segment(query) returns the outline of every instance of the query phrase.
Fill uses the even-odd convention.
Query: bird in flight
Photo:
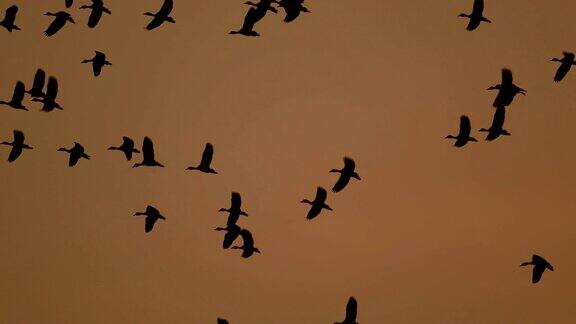
[[[492,23],[491,22],[491,21],[485,17],[483,16],[484,4],[484,0],[474,0],[473,9],[471,14],[470,15],[463,13],[460,14],[459,17],[464,17],[469,18],[469,22],[466,28],[468,31],[472,31],[476,29],[480,24],[482,22]]]
[[[11,6],[5,10],[5,15],[2,21],[0,21],[0,25],[10,32],[14,30],[22,30],[16,25],[15,24],[16,17],[18,10],[18,6],[14,5]]]
[[[101,18],[103,13],[106,13],[110,15],[112,14],[110,10],[104,6],[104,4],[102,0],[92,0],[92,4],[90,5],[84,5],[79,8],[82,9],[91,9],[91,11],[88,22],[88,27],[91,28],[95,28],[99,22]]]
[[[66,8],[70,8],[73,4],[73,0],[65,0],[65,4]]]
[[[60,30],[64,27],[67,22],[71,22],[71,23],[75,24],[75,22],[72,17],[69,13],[62,11],[61,11],[54,13],[48,12],[43,15],[47,16],[51,16],[55,17],[52,22],[49,26],[45,31],[44,34],[49,37],[54,35]]]
[[[137,212],[132,216],[146,216],[145,221],[145,232],[147,233],[151,231],[152,231],[157,220],[160,219],[164,220],[166,219],[155,207],[148,205],[145,211],[146,212]]]
[[[449,135],[444,138],[449,139],[456,139],[454,146],[458,147],[462,147],[466,145],[469,141],[476,142],[478,141],[474,138],[470,136],[471,128],[471,124],[470,120],[468,116],[462,115],[460,118],[460,126],[459,133],[457,136]]]
[[[354,297],[350,297],[347,303],[346,310],[346,315],[344,321],[340,322],[336,322],[333,324],[359,324],[356,322],[357,318],[357,302],[355,298]]]
[[[45,96],[43,90],[45,82],[46,75],[43,69],[37,69],[37,70],[34,77],[32,88],[25,92],[36,98],[41,98]]]
[[[0,101],[0,105],[6,105],[14,109],[24,110],[28,110],[22,103],[25,93],[25,86],[23,82],[19,81],[18,81],[15,86],[11,100],[8,102],[4,101]]]
[[[304,199],[300,202],[303,203],[309,204],[312,206],[309,211],[306,218],[310,220],[314,218],[319,215],[323,208],[331,211],[333,210],[330,206],[326,204],[327,195],[327,191],[322,187],[318,187],[314,201],[309,201],[308,199]]]
[[[56,102],[56,98],[58,93],[58,82],[56,78],[50,77],[48,80],[46,94],[42,97],[34,98],[31,100],[37,102],[41,102],[44,104],[41,110],[47,112],[53,111],[54,109],[58,109],[63,110],[59,103]]]
[[[534,283],[534,284],[539,282],[545,270],[548,269],[551,271],[555,271],[552,265],[546,260],[542,257],[534,254],[532,257],[532,261],[523,263],[519,266],[524,266],[533,265],[532,279],[532,283]]]
[[[255,253],[256,253],[260,254],[261,252],[258,248],[254,246],[254,240],[252,235],[250,231],[246,229],[241,229],[240,232],[240,236],[242,237],[243,241],[243,245],[241,246],[233,246],[232,249],[239,249],[243,250],[242,255],[240,255],[244,258],[248,258],[250,257]]]
[[[219,173],[217,172],[210,166],[213,158],[214,148],[213,150],[213,146],[211,143],[207,143],[203,152],[200,164],[196,167],[191,166],[186,169],[187,170],[196,170],[200,171],[204,173],[209,173],[215,174]]]
[[[85,151],[84,147],[80,144],[76,142],[74,142],[74,146],[70,149],[63,148],[63,147],[58,149],[58,151],[68,152],[69,156],[69,164],[68,162],[69,167],[72,167],[76,165],[81,158],[83,158],[89,160],[90,156],[85,153]]]
[[[155,160],[154,150],[154,146],[152,141],[149,137],[145,137],[143,141],[142,150],[143,155],[143,159],[142,162],[133,164],[133,168],[134,168],[142,166],[157,167],[163,167],[165,166]]]
[[[575,53],[568,52],[564,51],[566,52],[563,52],[563,58],[561,59],[555,58],[551,59],[551,61],[556,62],[561,62],[561,64],[556,73],[554,79],[555,82],[560,82],[567,74],[570,70],[572,66],[572,65],[576,65],[575,57]]]
[[[284,17],[284,22],[288,23],[293,21],[299,16],[301,12],[310,13],[310,12],[307,8],[303,6],[304,0],[282,0],[276,1],[279,6],[283,8],[286,14],[285,19]]]
[[[173,0],[165,0],[160,10],[156,13],[147,12],[143,14],[145,15],[154,17],[150,22],[145,28],[148,30],[152,30],[160,26],[165,22],[175,23],[174,17],[169,16],[173,8]]]
[[[235,240],[239,237],[241,229],[238,225],[234,224],[230,224],[232,225],[228,225],[225,227],[219,227],[215,228],[215,231],[226,231],[224,238],[222,248],[226,249],[230,248]]]
[[[229,216],[227,221],[227,225],[234,225],[236,224],[238,220],[240,215],[247,216],[249,215],[244,211],[241,208],[242,203],[241,199],[241,195],[237,192],[232,192],[231,197],[231,205],[229,209],[223,208],[219,209],[219,212],[228,212]]]
[[[345,188],[349,182],[352,177],[358,180],[361,180],[360,176],[355,171],[355,161],[348,157],[344,157],[344,168],[340,170],[336,169],[331,170],[328,172],[335,173],[340,173],[340,176],[338,180],[335,184],[332,189],[333,192],[339,192]]]
[[[96,77],[100,75],[102,70],[103,66],[108,65],[112,66],[111,65],[113,64],[106,60],[106,56],[103,52],[97,51],[95,51],[95,56],[91,59],[87,59],[82,61],[81,63],[92,63],[93,72]]]
[[[498,106],[494,114],[492,124],[490,129],[482,128],[478,131],[484,132],[488,132],[486,139],[486,141],[492,141],[496,139],[502,135],[509,136],[511,135],[507,130],[503,129],[504,121],[505,123],[505,118],[506,108],[503,106]]]
[[[217,320],[217,324],[229,324],[229,323],[226,319],[218,318]]]
[[[14,130],[13,133],[13,142],[7,142],[5,141],[1,143],[0,144],[5,145],[12,146],[12,148],[8,158],[8,162],[14,162],[21,154],[24,148],[25,149],[34,149],[28,145],[24,143],[25,140],[25,136],[23,132],[18,130]]]
[[[121,146],[117,147],[112,146],[107,149],[110,150],[115,150],[122,151],[125,155],[126,159],[129,161],[132,159],[133,153],[140,153],[140,151],[136,149],[135,148],[134,141],[130,138],[126,136],[123,136],[123,142]]]
[[[506,68],[502,70],[502,79],[501,84],[489,87],[488,90],[499,90],[496,98],[493,104],[494,107],[503,106],[509,106],[512,102],[515,96],[519,93],[526,96],[526,90],[519,87],[513,83],[513,78],[512,71]]]
[[[253,30],[254,26],[258,21],[258,16],[259,16],[256,8],[252,7],[251,7],[246,14],[244,20],[242,27],[237,31],[230,31],[229,34],[238,34],[246,36],[256,37],[261,35],[259,33]]]

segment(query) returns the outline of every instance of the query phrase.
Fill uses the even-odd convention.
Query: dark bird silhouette
[[[25,139],[24,133],[23,132],[18,130],[14,130],[13,133],[13,138],[14,136],[13,142],[7,142],[5,141],[1,143],[0,144],[5,145],[12,146],[12,148],[8,158],[8,162],[14,162],[21,154],[24,148],[25,149],[34,149],[28,145],[24,143]]]
[[[227,320],[220,318],[217,319],[217,324],[229,324],[229,322]]]
[[[8,102],[4,101],[0,101],[0,105],[6,105],[14,109],[27,110],[28,110],[22,103],[25,93],[25,86],[23,82],[19,81],[18,81],[15,86],[11,100]]]
[[[146,27],[147,30],[153,30],[161,25],[165,22],[175,23],[174,17],[169,16],[173,8],[173,0],[165,0],[160,10],[156,13],[147,12],[143,14],[145,15],[154,17]]]
[[[46,75],[43,69],[37,69],[36,73],[35,74],[32,87],[30,90],[29,90],[25,92],[29,94],[33,97],[38,98],[44,97],[45,95],[43,91]]]
[[[254,26],[259,19],[258,18],[259,15],[256,8],[252,7],[251,7],[246,14],[244,20],[242,27],[237,31],[230,31],[229,34],[240,34],[240,35],[256,37],[261,35],[259,33],[253,30]]]
[[[309,211],[307,215],[307,219],[313,219],[321,213],[322,209],[326,209],[331,211],[333,210],[330,206],[325,203],[327,198],[327,192],[323,187],[318,187],[314,201],[309,201],[308,199],[304,199],[300,202],[303,203],[309,204],[312,206]]]
[[[185,170],[197,170],[202,172],[207,173],[217,174],[219,172],[217,172],[210,166],[213,158],[213,153],[214,151],[213,146],[211,143],[207,143],[203,152],[200,164],[196,167],[192,167],[192,166],[189,167]]]
[[[359,324],[356,322],[357,318],[357,302],[355,298],[354,297],[350,297],[347,303],[346,310],[346,315],[344,321],[340,322],[336,322],[333,324]]]
[[[58,151],[68,152],[69,156],[69,167],[72,167],[76,165],[81,158],[88,159],[89,161],[90,157],[90,156],[85,153],[85,150],[83,146],[76,142],[74,142],[74,146],[70,149],[63,148],[59,148]]]
[[[103,66],[107,65],[111,65],[113,64],[106,60],[106,56],[103,52],[97,51],[95,51],[95,56],[91,59],[87,59],[82,61],[81,63],[92,63],[93,72],[96,77],[100,75],[102,70]]]
[[[248,258],[254,254],[255,253],[256,253],[260,254],[261,252],[258,248],[254,246],[254,240],[252,235],[250,231],[246,229],[241,229],[240,232],[240,236],[242,237],[243,241],[243,245],[241,246],[233,246],[232,249],[239,249],[243,250],[242,255],[243,258]]]
[[[165,166],[155,160],[154,152],[154,148],[152,140],[148,137],[145,137],[143,141],[142,150],[143,155],[143,159],[141,163],[137,163],[133,165],[134,169],[136,167],[145,166],[156,167],[154,166],[163,167]]]
[[[344,157],[344,168],[340,170],[336,169],[333,169],[328,172],[340,173],[340,177],[332,189],[333,192],[339,192],[345,188],[349,182],[352,177],[358,180],[361,180],[360,176],[355,172],[355,161],[348,157]]]
[[[79,8],[82,9],[91,9],[91,11],[88,22],[88,28],[92,28],[96,27],[100,20],[103,14],[103,13],[112,14],[110,10],[104,6],[104,4],[102,0],[92,0],[92,4],[90,5],[84,5]]]
[[[60,12],[52,13],[48,12],[43,15],[50,16],[51,16],[55,17],[52,22],[46,30],[45,30],[44,34],[49,37],[54,35],[61,29],[62,29],[67,22],[71,22],[71,23],[75,24],[75,22],[72,17],[69,13],[62,11],[58,11]]]
[[[551,271],[555,271],[553,267],[550,263],[540,256],[536,255],[532,255],[532,261],[528,262],[525,262],[520,265],[521,266],[533,265],[532,279],[532,283],[534,283],[534,284],[539,282],[545,270],[548,269]]]
[[[228,226],[236,224],[238,220],[240,215],[247,216],[249,215],[244,211],[241,208],[242,203],[241,199],[241,195],[237,192],[232,192],[231,197],[231,205],[229,209],[223,208],[219,209],[219,212],[228,212],[229,216],[227,222]]]
[[[135,147],[134,142],[132,139],[126,136],[123,136],[123,142],[121,146],[117,147],[112,146],[107,149],[110,150],[115,150],[122,151],[125,155],[126,159],[129,161],[132,159],[133,153],[139,153],[141,152],[133,147]]]
[[[304,0],[282,0],[276,1],[279,6],[283,8],[286,14],[285,19],[284,17],[284,22],[288,23],[293,21],[299,16],[301,12],[310,13],[310,12],[307,8],[303,6]]]
[[[485,17],[483,16],[484,4],[484,0],[474,0],[473,9],[471,14],[470,15],[463,13],[460,14],[459,17],[465,17],[469,18],[469,22],[466,29],[469,31],[473,31],[474,30],[479,26],[481,22],[484,22],[491,23],[491,21]]]
[[[563,52],[564,57],[561,59],[555,58],[551,59],[551,61],[556,62],[561,62],[561,64],[559,68],[558,68],[554,78],[554,81],[558,82],[562,80],[570,70],[572,66],[572,65],[576,65],[575,57],[574,53],[567,52]]]
[[[11,6],[5,10],[5,14],[4,18],[1,22],[0,20],[0,25],[10,32],[14,30],[22,30],[17,26],[15,24],[16,17],[18,10],[18,6],[14,5]]]
[[[257,3],[254,3],[250,1],[245,2],[244,4],[248,5],[256,9],[255,16],[254,18],[258,21],[264,18],[268,11],[270,11],[276,14],[278,12],[276,8],[271,5],[277,1],[273,0],[261,0]]]
[[[146,212],[137,212],[133,215],[136,216],[146,216],[145,221],[145,231],[146,233],[151,232],[155,224],[158,219],[166,220],[166,219],[155,207],[148,205],[145,211]]]
[[[238,225],[234,224],[231,224],[226,227],[219,227],[215,228],[215,231],[226,231],[224,238],[222,248],[226,249],[230,248],[235,240],[237,239],[240,234],[241,229]]]
[[[446,139],[456,139],[454,146],[458,147],[462,147],[466,145],[469,141],[476,142],[478,141],[474,138],[470,136],[471,128],[471,124],[470,120],[468,116],[462,115],[460,118],[460,125],[459,134],[456,136],[450,135],[446,136]]]
[[[502,135],[509,136],[511,135],[507,130],[503,129],[505,118],[506,109],[503,105],[496,108],[493,119],[490,129],[482,128],[478,131],[484,132],[488,132],[486,139],[487,141],[491,141],[497,138]]]
[[[73,0],[65,0],[65,4],[66,8],[70,8],[73,4]]]
[[[502,79],[501,84],[489,87],[488,90],[499,90],[496,98],[493,104],[494,107],[503,106],[509,106],[512,102],[515,96],[519,93],[526,96],[526,90],[519,87],[513,83],[513,78],[512,71],[508,69],[502,69]]]
[[[54,109],[58,109],[63,110],[59,103],[55,102],[58,94],[58,82],[56,78],[50,77],[48,80],[46,94],[42,97],[38,98],[34,98],[31,100],[37,102],[41,102],[44,104],[41,110],[47,112],[53,111]]]

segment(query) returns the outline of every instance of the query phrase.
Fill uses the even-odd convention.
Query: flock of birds
[[[24,104],[24,98],[27,93],[33,102],[42,102],[41,111],[48,112],[64,108],[57,102],[58,88],[58,80],[51,75],[46,83],[46,72],[38,68],[31,87],[28,91],[23,81],[17,81],[10,101],[0,101],[0,105],[4,105],[17,110],[29,110]],[[248,230],[237,225],[241,216],[249,216],[242,208],[241,194],[232,191],[230,207],[218,210],[229,214],[225,226],[214,229],[225,232],[222,247],[226,249],[241,249],[243,258],[249,258],[255,253],[262,253],[254,244],[253,234]],[[303,4],[304,0],[260,0],[260,3],[244,2],[250,7],[245,16],[243,26],[238,30],[229,33],[247,36],[260,36],[253,28],[270,11],[276,14],[279,8],[283,8],[286,14],[284,22],[292,22],[303,12],[310,12]],[[525,90],[513,83],[512,71],[503,68],[500,84],[489,87],[488,90],[499,90],[493,104],[495,109],[492,125],[488,128],[480,128],[480,132],[487,132],[486,141],[492,141],[502,136],[512,135],[504,127],[506,107],[510,106],[517,94],[527,95]],[[110,146],[108,150],[121,151],[129,162],[135,154],[142,154],[142,161],[134,164],[132,168],[143,167],[165,167],[155,158],[153,141],[148,137],[144,137],[140,151],[136,149],[135,141],[124,135],[121,146]],[[356,171],[355,160],[345,156],[343,168],[329,171],[341,174],[331,190],[335,193],[342,191],[352,179],[362,180]],[[153,17],[145,28],[149,30],[154,30],[166,22],[175,23],[174,18],[170,16],[173,9],[173,0],[165,0],[157,13],[147,12],[143,15]],[[323,209],[334,210],[326,203],[328,191],[319,185],[314,200],[303,199],[301,203],[311,205],[306,218],[311,220],[317,217]],[[30,150],[34,148],[25,143],[25,134],[19,130],[14,130],[12,142],[4,141],[0,144],[11,147],[8,158],[8,162],[15,162],[25,150]],[[455,139],[455,147],[464,147],[469,141],[478,142],[471,134],[472,127],[469,117],[463,115],[460,119],[459,133],[455,135],[447,135],[446,139]],[[44,13],[48,16],[55,17],[44,32],[45,36],[52,36],[59,32],[68,22],[75,23],[71,14],[65,11]],[[466,29],[472,31],[478,28],[482,22],[493,22],[483,16],[484,0],[474,0],[473,9],[470,14],[463,13],[458,16],[470,19]],[[197,166],[187,166],[186,170],[197,171],[209,174],[219,174],[211,166],[215,147],[210,143],[206,143],[200,162]],[[95,29],[104,13],[113,14],[105,5],[102,0],[91,0],[92,5],[83,5],[78,8],[92,10],[88,19],[88,26]],[[531,261],[522,263],[521,266],[533,265],[532,283],[538,283],[546,269],[553,271],[553,266],[541,256],[533,255]],[[68,166],[73,167],[82,159],[90,160],[90,156],[80,143],[75,142],[71,148],[60,147],[57,151],[68,153]],[[563,58],[554,58],[550,61],[561,63],[554,77],[554,81],[561,82],[576,62],[574,53],[564,52]],[[157,208],[148,205],[144,212],[136,212],[133,216],[145,216],[145,232],[151,232],[157,220],[166,219]],[[80,63],[91,63],[94,76],[99,76],[104,66],[112,65],[103,52],[95,51],[95,56]],[[16,24],[18,6],[14,5],[6,9],[4,18],[0,23],[9,32],[21,30]],[[356,324],[357,302],[354,297],[350,297],[346,309],[346,315],[344,321],[334,324]],[[65,0],[65,8],[71,8],[74,0]],[[238,238],[242,238],[243,245],[233,245]],[[219,318],[217,323],[226,324],[227,320]]]

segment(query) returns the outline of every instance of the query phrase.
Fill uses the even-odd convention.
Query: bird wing
[[[533,269],[532,276],[532,283],[538,283],[540,280],[544,271],[546,270],[545,266],[541,264],[536,264]]]
[[[355,168],[355,162],[352,158],[348,157],[344,157],[344,169],[346,170],[353,171]]]
[[[350,176],[343,173],[341,173],[339,178],[335,184],[332,189],[333,192],[339,192],[343,189],[345,188],[345,187],[348,183],[350,179]]]
[[[165,16],[169,15],[173,8],[173,0],[165,0],[161,8],[158,12],[157,15]]]
[[[57,97],[58,91],[58,82],[56,78],[52,77],[51,76],[48,80],[47,86],[46,97],[54,99]]]
[[[326,201],[327,195],[327,191],[322,187],[318,187],[317,190],[315,200],[316,202],[323,203]]]
[[[284,7],[285,9],[286,15],[284,19],[284,22],[288,23],[294,21],[300,14],[300,10],[294,10],[294,9],[290,7],[288,8]]]
[[[476,14],[481,16],[483,12],[484,8],[484,0],[475,0],[473,6],[473,8],[472,15]]]
[[[101,73],[103,65],[99,62],[95,61],[92,64],[93,72],[95,76],[99,76]]]
[[[24,143],[25,139],[25,136],[23,132],[19,130],[15,130],[13,131],[14,141],[16,143]]]
[[[252,31],[256,22],[258,21],[257,9],[253,7],[251,7],[246,14],[243,23],[243,25],[241,29],[243,31]]]
[[[153,215],[157,216],[161,214],[160,213],[159,210],[152,206],[148,205],[146,209],[146,214],[149,215]]]
[[[73,150],[69,155],[69,167],[72,167],[76,165],[80,158],[80,154],[76,154]]]
[[[218,318],[217,320],[217,324],[229,324],[229,323],[228,321],[224,319]]]
[[[211,163],[213,156],[213,151],[214,153],[213,146],[211,143],[207,143],[203,152],[202,157],[200,164],[202,166],[209,167]]]
[[[244,246],[247,247],[253,247],[254,245],[254,240],[252,235],[250,231],[246,229],[242,229],[239,234],[242,236]]]
[[[151,232],[157,219],[156,217],[148,216],[145,219],[145,232]]]
[[[223,246],[224,249],[226,249],[230,248],[239,235],[239,231],[229,230],[228,230],[224,237]]]
[[[18,10],[18,6],[14,5],[13,5],[5,10],[5,20],[14,23]]]
[[[557,70],[555,75],[554,77],[554,81],[557,82],[561,81],[567,74],[570,71],[572,64],[571,62],[563,62]]]
[[[92,28],[96,27],[102,16],[103,10],[102,8],[93,8],[89,17],[88,24],[89,27]]]
[[[142,150],[143,154],[143,158],[144,160],[153,161],[155,160],[154,153],[154,149],[152,140],[148,137],[145,137],[143,141]]]
[[[502,105],[501,105],[497,107],[493,117],[492,127],[491,128],[495,130],[502,131],[505,120],[505,114],[506,110],[504,106]]]
[[[18,80],[14,89],[12,100],[12,102],[16,103],[20,103],[23,101],[25,93],[25,86],[23,82],[19,81]]]
[[[33,82],[32,91],[41,93],[43,90],[45,82],[46,75],[44,70],[38,68],[35,74]]]
[[[45,31],[44,34],[47,36],[52,36],[58,32],[65,24],[67,20],[66,19],[65,17],[61,16],[56,16],[55,18],[49,26]]]
[[[317,205],[312,205],[306,217],[309,220],[313,219],[319,215],[322,209],[322,208]]]
[[[241,208],[241,195],[237,192],[232,192],[231,199],[231,208],[229,209],[236,210],[234,209],[240,210]]]
[[[513,82],[513,78],[512,71],[509,69],[505,69],[507,68],[503,69],[502,70],[502,85],[511,85]]]
[[[160,26],[165,21],[161,18],[158,18],[158,16],[154,16],[154,17],[146,27],[147,30],[152,30]]]
[[[357,302],[355,298],[354,297],[350,297],[346,307],[346,317],[344,322],[347,323],[354,323],[356,322],[357,314]]]
[[[123,136],[123,142],[122,146],[127,148],[131,151],[133,150],[134,146],[134,141],[130,138],[126,136]]]
[[[470,134],[471,128],[471,124],[470,120],[468,116],[462,115],[460,119],[460,124],[459,137],[464,138],[468,138]]]
[[[14,161],[21,155],[22,151],[22,146],[16,145],[14,145],[11,150],[8,158],[8,162],[12,162]]]
[[[65,0],[65,4],[66,8],[70,8],[73,4],[73,0]]]
[[[471,18],[466,28],[468,31],[472,31],[474,30],[480,25],[481,21],[481,20],[475,18]]]

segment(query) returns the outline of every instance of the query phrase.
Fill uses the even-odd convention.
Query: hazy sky
[[[1,10],[18,3],[20,32],[1,31],[0,98],[9,99],[17,79],[30,86],[35,69],[41,67],[60,81],[59,99],[65,111],[39,112],[41,105],[27,102],[30,113],[0,108],[0,140],[9,140],[13,129],[22,129],[35,150],[25,152],[16,163],[7,164],[8,147],[1,147],[0,232],[0,323],[214,323],[220,315],[234,324],[330,323],[343,319],[348,296],[359,299],[359,323],[574,323],[576,316],[576,229],[574,124],[576,120],[576,69],[558,85],[551,81],[558,65],[548,60],[575,49],[574,1],[486,1],[485,15],[494,21],[471,33],[465,30],[467,20],[456,16],[471,9],[473,1],[306,1],[311,12],[286,25],[280,15],[269,14],[255,28],[263,37],[251,38],[226,34],[240,27],[247,8],[241,1],[175,1],[174,23],[150,32],[143,30],[149,19],[141,13],[158,10],[161,0],[105,1],[112,12],[92,31],[86,25],[88,12],[76,8],[90,1],[78,1],[70,12],[77,21],[49,39],[42,34],[52,19],[41,14],[64,9],[63,0],[0,0]],[[459,115],[469,114],[476,138],[486,136],[475,130],[491,125],[494,93],[485,89],[499,82],[501,67],[513,69],[516,84],[528,90],[508,110],[506,127],[513,136],[456,149],[443,136],[457,131]],[[262,253],[246,260],[236,251],[221,249],[223,234],[212,229],[224,225],[227,217],[216,210],[229,205],[230,191],[241,192],[247,216],[239,224],[251,230]],[[318,184],[330,189],[338,176],[327,171],[341,167],[345,154],[355,158],[362,181],[353,181],[343,192],[327,196],[334,212],[324,212],[312,222],[304,219],[309,206],[298,201],[313,197]],[[139,146],[144,135],[154,139],[157,158],[165,167],[132,169],[119,152],[106,151],[107,146],[120,144],[122,135],[133,137]],[[207,141],[215,145],[214,167],[222,173],[216,176],[183,171],[187,166],[196,164]],[[540,284],[531,285],[531,269],[518,267],[534,253],[547,257],[557,271],[545,273]],[[130,216],[151,203],[168,218],[146,235],[143,219]],[[70,169],[59,146],[70,147],[75,140],[83,144],[92,158]],[[81,60],[92,57],[94,49],[104,51],[113,64],[97,79]]]

